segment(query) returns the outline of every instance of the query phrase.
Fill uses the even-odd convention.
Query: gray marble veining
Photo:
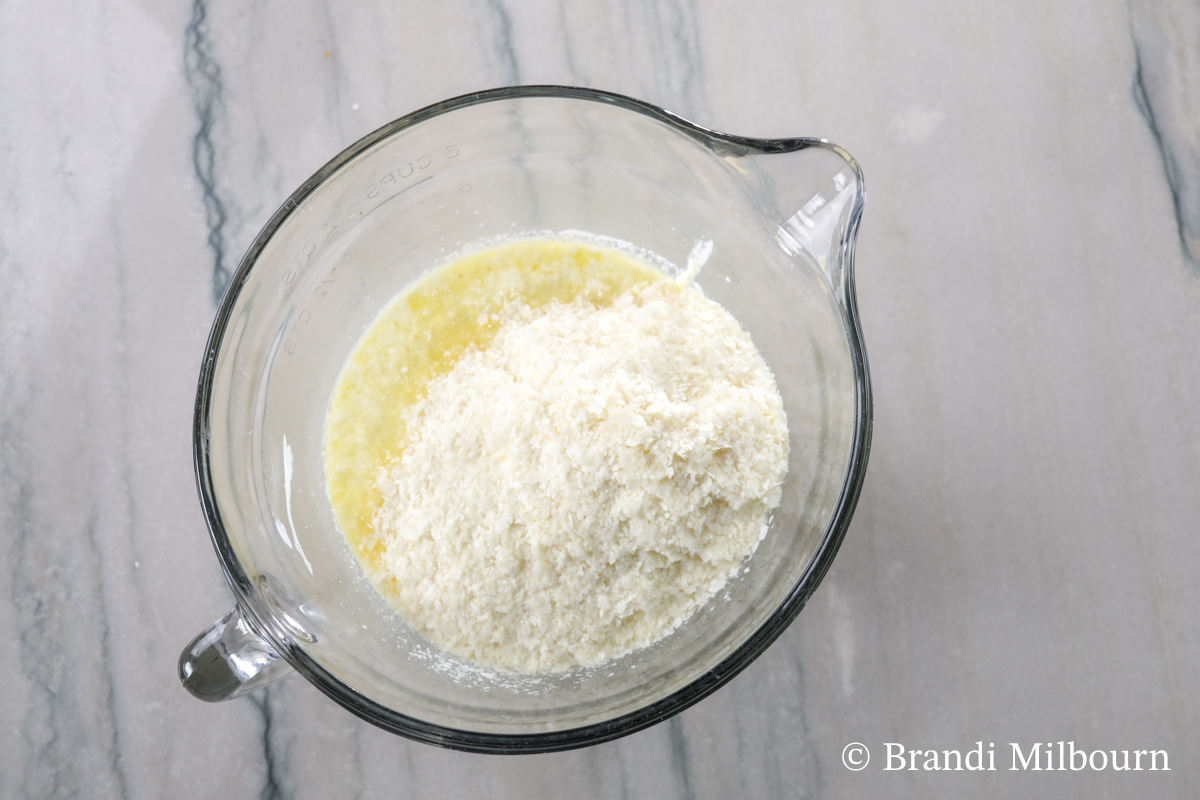
[[[1194,797],[1199,790],[1200,537],[1200,313],[1200,187],[1197,8],[1177,0],[992,4],[619,1],[448,0],[440,4],[112,0],[0,5],[0,392],[0,682],[0,797],[591,797],[604,798],[813,797]],[[204,706],[179,688],[173,667],[180,647],[231,605],[194,493],[190,430],[195,378],[217,298],[256,232],[294,187],[350,142],[401,114],[456,94],[514,82],[587,84],[656,102],[707,126],[753,136],[820,135],[844,145],[864,164],[869,194],[858,254],[860,300],[876,392],[876,436],[864,497],[839,559],[801,618],[757,663],[715,695],[671,721],[610,744],[565,754],[506,758],[473,756],[410,743],[357,721],[296,676],[226,705]],[[1167,748],[1171,772],[1010,772],[978,774],[882,771],[882,742],[962,749],[993,740],[1001,763],[1010,742],[1075,740],[1091,748]],[[841,748],[855,740],[872,747],[873,765],[859,773],[842,767]]]
[[[1195,4],[1176,0],[1137,0],[1131,3],[1132,27],[1137,57],[1135,90],[1138,106],[1158,144],[1171,193],[1181,245],[1192,269],[1200,269],[1200,128],[1196,125],[1200,115],[1200,9]]]
[[[223,105],[221,68],[212,56],[208,19],[208,5],[202,0],[195,0],[192,7],[192,15],[185,31],[185,76],[192,94],[198,125],[192,144],[193,169],[203,193],[205,220],[208,231],[208,245],[212,255],[214,302],[219,302],[232,275],[234,266],[229,262],[237,255],[227,252],[226,227],[230,221],[225,202],[218,193],[217,158],[214,128]]]

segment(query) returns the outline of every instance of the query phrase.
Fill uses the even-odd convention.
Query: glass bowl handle
[[[194,696],[207,702],[219,702],[244,695],[291,673],[294,668],[276,652],[274,647],[261,637],[248,624],[237,606],[189,643],[181,653],[178,664],[179,677],[184,687]]]

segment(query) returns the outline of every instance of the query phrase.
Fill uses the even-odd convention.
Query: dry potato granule
[[[788,461],[788,426],[773,376],[747,334],[729,313],[694,288],[660,280],[628,289],[608,305],[596,305],[584,297],[532,307],[515,300],[504,308],[497,331],[486,347],[467,350],[450,370],[430,380],[425,395],[404,411],[405,440],[400,455],[378,470],[374,489],[383,497],[370,526],[388,579],[388,599],[407,622],[444,650],[480,664],[523,672],[548,672],[601,663],[663,638],[720,589],[765,535],[769,512],[777,506]]]

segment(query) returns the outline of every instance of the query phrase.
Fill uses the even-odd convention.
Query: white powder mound
[[[468,351],[450,372],[429,382],[427,397],[411,409],[403,454],[377,474],[384,500],[373,525],[385,547],[384,566],[396,580],[391,601],[408,623],[444,650],[483,665],[522,672],[548,672],[602,663],[666,636],[720,589],[765,535],[769,512],[779,504],[788,458],[787,423],[773,375],[735,318],[696,290],[664,281],[629,291],[610,306],[552,303],[536,310],[514,303],[487,349]]]

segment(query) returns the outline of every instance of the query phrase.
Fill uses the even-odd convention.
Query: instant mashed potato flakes
[[[549,672],[600,664],[658,640],[676,628],[722,587],[766,533],[769,512],[778,505],[788,459],[787,423],[773,375],[736,319],[692,285],[680,285],[620,250],[572,241],[524,239],[471,255],[431,273],[389,304],[364,335],[347,362],[331,400],[324,439],[327,487],[340,527],[374,585],[409,625],[447,652],[482,665],[523,672]]]

